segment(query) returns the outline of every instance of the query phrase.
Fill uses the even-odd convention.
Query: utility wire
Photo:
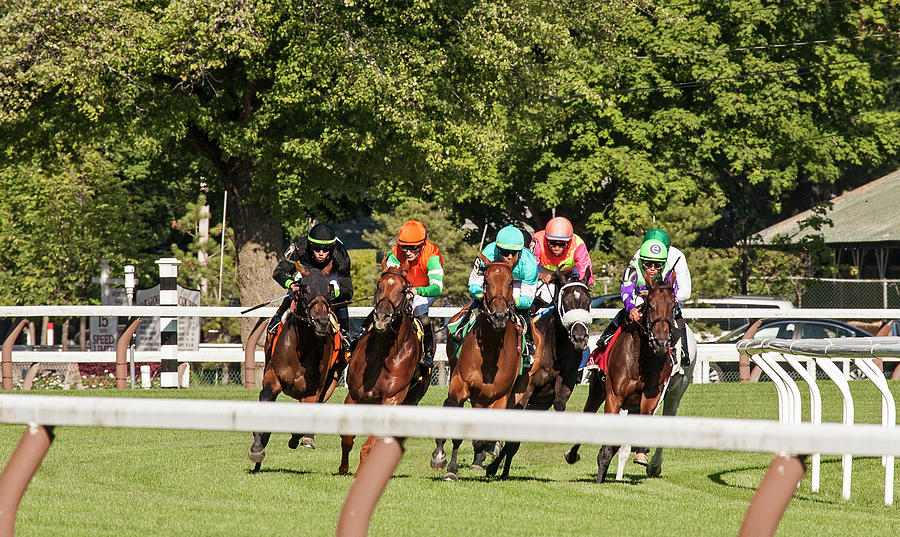
[[[796,47],[810,45],[817,46],[840,42],[851,41],[857,41],[887,37],[900,35],[900,31],[862,36],[843,37],[827,40],[800,41],[798,42],[767,45],[761,45],[745,47],[738,47],[726,49],[721,49],[680,53],[647,55],[639,56],[628,56],[613,58],[617,60],[657,59],[678,58],[719,54],[725,54],[739,52],[748,52],[762,50]]]
[[[799,75],[808,74],[813,68],[863,63],[896,57],[900,56],[900,53],[894,54],[834,62],[828,62],[806,65],[794,68],[779,69],[767,71],[750,72],[739,75],[681,82],[665,85],[631,88],[606,92],[602,95],[612,95],[645,92],[667,89],[683,89],[709,85],[716,82],[731,81],[741,81],[752,77],[769,78],[780,74],[793,73]]]

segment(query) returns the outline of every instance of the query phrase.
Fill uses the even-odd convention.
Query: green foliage
[[[46,164],[35,162],[0,169],[0,236],[4,248],[0,252],[0,303],[21,305],[36,304],[79,304],[99,302],[99,288],[90,279],[100,274],[100,258],[110,259],[111,265],[120,267],[139,257],[139,253],[150,237],[146,222],[149,218],[141,204],[134,201],[129,188],[129,181],[117,174],[116,165],[100,152],[86,149],[78,155],[66,155],[59,161]]]
[[[383,254],[387,253],[397,244],[396,236],[403,223],[410,219],[422,221],[428,233],[428,239],[436,245],[442,254],[444,271],[444,290],[439,300],[435,302],[435,306],[463,305],[470,300],[467,288],[468,277],[474,260],[478,253],[477,247],[466,242],[467,232],[456,222],[448,211],[432,203],[411,198],[397,205],[391,212],[374,212],[372,217],[378,225],[376,231],[363,233],[364,240],[377,245],[384,245]],[[369,270],[368,277],[373,291],[380,269],[379,265],[375,270]]]
[[[175,222],[175,228],[190,237],[191,241],[183,251],[176,243],[171,246],[172,256],[182,261],[178,268],[179,283],[185,287],[199,289],[201,293],[201,306],[224,306],[229,305],[231,298],[239,296],[234,258],[233,231],[226,226],[224,256],[222,258],[222,223],[209,227],[211,217],[205,195],[201,194],[196,202],[187,204],[185,215]],[[201,329],[206,336],[204,342],[229,342],[233,336],[240,333],[240,318],[203,318],[201,322]],[[206,236],[201,231],[201,226],[204,219],[207,228]],[[220,264],[222,269],[220,281]]]

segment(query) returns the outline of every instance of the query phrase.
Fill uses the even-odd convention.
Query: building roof
[[[776,235],[786,235],[795,240],[812,233],[822,233],[827,244],[890,243],[900,243],[900,169],[892,173],[832,199],[832,207],[825,215],[832,221],[833,226],[825,225],[820,232],[808,229],[799,234],[799,223],[813,214],[810,209],[765,229],[760,232],[763,244],[772,244]]]

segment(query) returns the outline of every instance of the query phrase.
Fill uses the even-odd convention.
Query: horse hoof
[[[493,477],[495,476],[498,469],[499,468],[493,465],[489,465],[487,469],[486,470],[486,477]]]
[[[288,440],[288,445],[289,449],[293,449],[292,450],[297,448],[299,444],[299,439],[296,437],[292,435],[289,441]]]
[[[265,451],[260,451],[256,452],[251,450],[249,453],[249,460],[252,462],[257,464],[257,470],[259,463],[264,459],[265,455]]]
[[[470,466],[470,470],[480,471],[484,471],[485,470],[483,466],[479,464],[473,464]]]
[[[640,453],[635,453],[633,460],[634,463],[641,466],[648,467],[649,465],[649,459],[647,454],[639,452]]]
[[[345,476],[348,475],[349,469],[349,467],[340,466],[338,471],[339,475]]]
[[[660,477],[661,473],[661,465],[647,465],[646,472],[649,477]]]
[[[450,481],[454,482],[457,481],[457,477],[455,473],[449,472],[447,472],[443,477],[444,482],[445,481]]]
[[[602,475],[598,474],[596,478],[596,483],[598,484],[602,484],[605,482],[606,478],[605,474]]]
[[[300,442],[300,446],[305,448],[312,449],[316,449],[314,438],[310,436],[304,436]]]
[[[445,455],[440,457],[432,457],[430,464],[431,468],[435,470],[442,470],[446,465],[447,461]]]
[[[253,473],[258,473],[261,467],[261,463],[257,462],[254,466]]]
[[[577,452],[572,453],[572,450],[568,450],[564,455],[565,459],[568,464],[573,464],[577,463],[580,459],[580,454]]]

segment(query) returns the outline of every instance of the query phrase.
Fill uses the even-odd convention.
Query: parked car
[[[753,336],[756,339],[767,339],[771,338],[786,339],[813,339],[859,337],[871,337],[871,334],[851,324],[842,321],[826,319],[804,319],[778,318],[776,319],[764,319]],[[738,362],[710,362],[710,380],[714,382],[726,379],[737,380],[739,366]],[[742,338],[750,326],[749,322],[719,338],[714,343],[734,344]],[[858,378],[852,370],[851,377]]]
[[[774,297],[751,295],[731,295],[733,296],[715,298],[707,297],[699,297],[685,301],[684,308],[761,309],[776,309],[791,310],[794,306],[790,301]],[[736,318],[724,318],[705,318],[689,321],[693,330],[699,341],[705,341],[714,340],[723,334],[749,324],[752,319],[748,317]]]

